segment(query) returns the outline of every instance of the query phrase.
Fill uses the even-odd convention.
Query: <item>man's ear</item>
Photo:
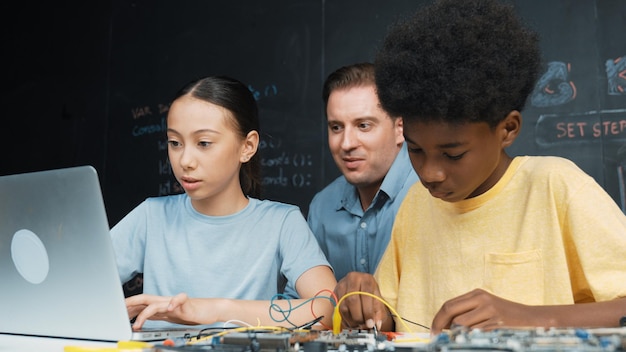
[[[510,147],[519,134],[521,129],[522,121],[522,117],[520,112],[516,110],[512,110],[506,117],[499,125],[498,128],[502,133],[502,148]]]
[[[258,148],[259,142],[259,135],[257,131],[254,130],[249,132],[245,139],[243,143],[242,149],[240,157],[240,162],[243,163],[248,162],[256,153]]]
[[[404,124],[403,123],[403,118],[401,117],[396,117],[394,121],[394,127],[396,134],[396,142],[399,146],[400,145],[405,142],[403,131]]]

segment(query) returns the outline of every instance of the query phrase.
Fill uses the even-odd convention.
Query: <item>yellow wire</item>
[[[345,294],[336,304],[334,310],[332,319],[333,321],[333,334],[338,335],[341,331],[341,326],[342,318],[339,312],[339,308],[344,299],[350,296],[359,294],[371,297],[376,299],[383,303],[390,311],[395,316],[401,317],[388,303],[381,298],[368,292],[356,291]],[[229,333],[253,330],[291,331],[288,328],[276,326],[244,326],[246,327],[241,327],[230,329],[203,337],[197,337],[194,339],[187,342],[186,345],[192,345],[204,341],[212,339],[215,337],[223,336]],[[428,339],[418,338],[412,338],[408,339],[401,339],[405,342],[428,342]],[[398,319],[407,332],[412,333],[412,331],[406,323],[402,319]]]
[[[366,292],[359,291],[355,291],[346,294],[338,301],[335,307],[333,315],[333,333],[338,335],[341,330],[341,324],[342,318],[339,312],[339,307],[345,298],[354,295],[358,294],[368,296],[376,299],[384,304],[390,311],[394,316],[401,316],[384,300],[382,298],[370,293]],[[412,331],[406,324],[403,319],[399,319],[400,323],[401,323],[407,332],[412,333]]]

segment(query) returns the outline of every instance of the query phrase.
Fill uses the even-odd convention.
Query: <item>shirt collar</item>
[[[378,193],[384,192],[392,202],[401,190],[408,176],[413,170],[408,154],[406,143],[403,143],[402,147],[395,159],[390,169],[385,177]]]
[[[409,159],[406,144],[404,142],[392,165],[384,178],[380,188],[373,200],[372,205],[377,205],[381,196],[381,192],[385,194],[387,200],[393,201],[402,188],[409,173],[413,172],[412,166]],[[356,187],[349,185],[349,187],[345,187],[341,201],[337,206],[337,210],[344,208],[351,212],[363,213],[361,207]]]

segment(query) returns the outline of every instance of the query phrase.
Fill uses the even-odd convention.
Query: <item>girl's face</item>
[[[218,203],[224,205],[236,199],[241,199],[242,193],[239,178],[241,163],[247,161],[251,156],[246,139],[241,137],[235,130],[235,123],[229,111],[224,108],[187,95],[179,98],[172,103],[167,118],[167,124],[168,154],[172,169],[177,180],[191,199],[196,210],[211,208]]]

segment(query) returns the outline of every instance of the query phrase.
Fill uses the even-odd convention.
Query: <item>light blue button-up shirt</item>
[[[339,280],[351,271],[356,271],[373,273],[385,250],[389,240],[396,213],[402,201],[408,190],[418,179],[410,163],[405,143],[384,179],[380,188],[368,209],[363,212],[356,187],[350,184],[343,176],[339,177],[315,195],[310,205],[307,220],[322,249],[334,270],[335,276]]]

